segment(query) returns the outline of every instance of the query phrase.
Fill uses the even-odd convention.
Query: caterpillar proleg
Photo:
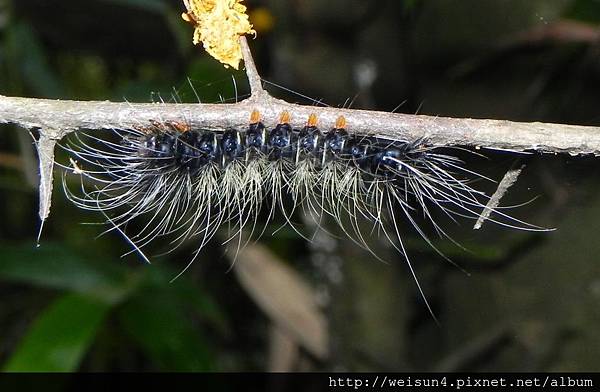
[[[482,175],[465,167],[460,159],[429,145],[426,140],[396,141],[353,135],[344,117],[340,116],[333,125],[323,128],[313,113],[301,129],[290,125],[290,113],[283,111],[274,127],[265,126],[257,110],[249,114],[249,125],[243,129],[229,128],[219,131],[193,128],[184,121],[152,121],[139,127],[98,132],[80,132],[72,134],[63,146],[71,156],[75,171],[82,179],[80,186],[72,189],[63,175],[63,185],[68,198],[80,208],[103,213],[112,229],[121,232],[146,261],[144,250],[151,242],[161,238],[167,239],[168,252],[188,240],[194,241],[197,251],[192,260],[221,227],[227,229],[229,241],[239,249],[247,239],[263,234],[267,223],[281,213],[286,222],[301,234],[292,216],[299,210],[313,217],[320,228],[329,217],[355,242],[372,253],[367,242],[369,236],[382,235],[404,256],[418,287],[418,283],[400,233],[400,227],[410,226],[429,244],[434,246],[418,221],[424,218],[440,236],[448,236],[435,217],[434,209],[453,219],[462,217],[476,220],[486,208],[489,196],[473,187],[473,179],[487,179]],[[544,230],[512,217],[499,209],[493,209],[487,220],[508,227],[529,230]],[[135,232],[130,232],[128,225],[134,220],[144,222]],[[259,215],[262,209],[267,215],[266,222],[260,222]]]

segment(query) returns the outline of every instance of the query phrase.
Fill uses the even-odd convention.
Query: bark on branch
[[[529,123],[484,119],[438,117],[373,111],[296,105],[275,99],[263,93],[235,104],[190,104],[134,103],[52,100],[0,96],[0,123],[10,123],[26,129],[40,129],[43,135],[57,141],[70,132],[85,129],[105,129],[146,125],[152,120],[180,120],[184,117],[192,126],[210,129],[247,126],[251,110],[259,110],[266,125],[275,125],[281,111],[288,110],[292,115],[291,125],[303,126],[311,112],[315,113],[324,129],[332,126],[339,115],[346,116],[349,132],[360,135],[367,135],[396,140],[413,140],[425,137],[429,144],[437,146],[454,145],[464,145],[516,151],[535,151],[555,153],[568,153],[572,155],[587,154],[600,155],[600,127],[533,122]]]

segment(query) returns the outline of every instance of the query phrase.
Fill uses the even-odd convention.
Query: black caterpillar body
[[[306,126],[300,129],[293,128],[288,122],[281,122],[271,130],[267,130],[262,122],[251,123],[246,130],[228,129],[223,132],[193,129],[182,131],[176,124],[158,125],[148,134],[124,141],[123,144],[137,153],[147,165],[168,171],[177,169],[195,176],[205,165],[214,165],[223,170],[233,161],[247,162],[260,156],[270,161],[284,160],[291,166],[305,160],[313,160],[315,170],[320,170],[330,162],[336,159],[363,171],[366,181],[371,176],[388,179],[393,179],[406,171],[402,166],[408,161],[415,163],[424,158],[425,151],[421,151],[423,141],[411,142],[392,142],[370,137],[351,136],[344,128],[345,119],[339,118],[335,127],[324,133],[315,125],[316,118],[311,118]],[[287,121],[288,115],[282,115],[283,120]]]

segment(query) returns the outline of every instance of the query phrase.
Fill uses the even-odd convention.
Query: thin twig
[[[487,220],[492,212],[494,211],[499,204],[502,198],[508,190],[517,180],[525,165],[521,165],[518,169],[513,169],[508,171],[503,178],[499,184],[496,191],[490,198],[487,204],[472,229],[477,230],[481,228],[485,220]]]
[[[255,99],[257,99],[261,97],[268,96],[268,93],[263,89],[262,84],[262,80],[258,72],[246,38],[244,35],[239,37],[240,42],[246,75],[248,80],[251,92],[251,96]]]
[[[40,174],[39,193],[39,216],[41,221],[37,239],[38,245],[39,246],[40,239],[45,220],[46,220],[50,213],[52,191],[53,189],[53,181],[54,156],[56,140],[50,138],[44,134],[42,134],[36,145],[38,153]]]

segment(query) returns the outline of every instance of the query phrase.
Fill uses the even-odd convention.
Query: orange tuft
[[[190,124],[186,122],[176,121],[172,121],[170,120],[166,122],[166,125],[173,129],[182,133],[183,133],[187,132],[191,130]]]
[[[339,116],[336,120],[335,124],[335,128],[338,129],[345,129],[346,125],[346,120],[344,116]]]
[[[283,111],[280,116],[279,123],[282,124],[289,124],[291,117],[289,112],[287,111]]]
[[[316,115],[317,114],[311,113],[309,117],[307,122],[307,126],[311,127],[315,127],[317,125],[318,119]]]
[[[253,110],[250,117],[250,123],[252,124],[256,124],[260,122],[260,114],[258,110]]]

